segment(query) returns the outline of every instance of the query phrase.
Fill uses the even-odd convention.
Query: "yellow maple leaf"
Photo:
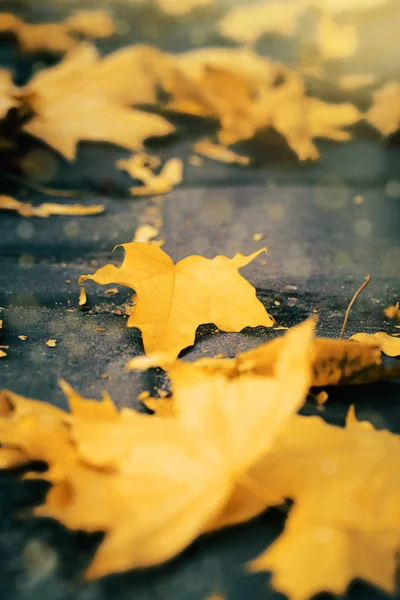
[[[66,25],[68,29],[86,36],[90,38],[102,38],[111,36],[115,31],[115,25],[109,13],[103,10],[98,9],[96,10],[79,10],[73,13],[66,21]]]
[[[276,437],[286,421],[303,403],[310,383],[311,369],[310,344],[314,324],[310,321],[288,332],[279,358],[275,376],[256,381],[246,375],[235,383],[221,375],[205,376],[199,372],[196,380],[189,389],[184,366],[173,374],[176,397],[181,406],[179,418],[161,419],[124,409],[118,414],[107,397],[100,405],[84,399],[65,383],[61,383],[71,405],[71,415],[44,403],[33,401],[5,392],[0,400],[0,439],[7,452],[2,460],[14,465],[17,457],[9,455],[9,447],[21,451],[30,459],[38,458],[49,463],[49,471],[39,475],[53,483],[44,504],[35,511],[39,515],[57,518],[69,527],[89,531],[103,530],[107,534],[86,574],[91,578],[129,568],[153,565],[166,560],[180,551],[207,528],[209,523],[224,506],[238,481],[246,485],[246,471],[271,448]]]
[[[126,253],[122,265],[118,268],[110,264],[99,269],[92,275],[81,275],[80,282],[90,279],[101,285],[116,283],[130,287],[136,291],[138,298],[137,304],[127,323],[128,327],[136,327],[141,330],[146,354],[162,353],[165,360],[174,360],[182,349],[193,344],[197,327],[203,323],[214,323],[221,331],[239,331],[248,326],[272,326],[274,322],[256,296],[254,288],[238,273],[238,269],[244,267],[260,254],[263,250],[258,251],[249,256],[238,254],[232,259],[222,256],[218,256],[211,260],[200,256],[190,256],[181,260],[175,265],[170,257],[161,249],[153,245],[131,242],[122,246]]]
[[[221,128],[218,132],[218,141],[227,146],[258,135],[269,128],[273,128],[281,134],[301,160],[318,159],[319,153],[313,141],[316,136],[342,141],[350,139],[350,134],[342,129],[360,120],[361,114],[356,107],[349,103],[331,104],[307,96],[303,79],[299,73],[258,55],[247,48],[231,49],[209,48],[182,54],[175,59],[175,68],[168,71],[162,82],[163,88],[173,97],[166,107],[175,111],[220,119]]]
[[[395,305],[391,305],[387,307],[384,311],[384,313],[388,318],[393,319],[400,321],[400,304],[398,301]]]
[[[399,376],[399,368],[385,369],[381,364],[380,348],[377,343],[360,344],[356,345],[350,341],[319,338],[315,338],[312,344],[313,355],[312,360],[313,369],[312,386],[317,387],[331,385],[364,383]],[[186,367],[191,369],[194,375],[196,370],[201,370],[208,374],[223,373],[230,378],[234,378],[244,374],[249,374],[260,377],[269,376],[274,373],[276,366],[276,361],[284,341],[284,337],[279,337],[248,351],[238,354],[235,359],[213,358],[201,358],[191,363]],[[146,370],[152,367],[161,365],[169,372],[171,368],[164,354],[160,353],[145,357],[141,356],[131,359],[127,365],[130,370]]]
[[[163,136],[173,131],[174,127],[160,116],[129,108],[124,102],[119,102],[107,76],[108,69],[103,69],[104,65],[100,62],[100,75],[96,68],[98,60],[97,53],[91,45],[82,44],[66,56],[60,64],[36,74],[20,94],[34,111],[36,116],[22,127],[28,133],[41,139],[71,161],[75,156],[77,143],[81,140],[98,141],[107,141],[134,150],[140,149],[145,139],[151,136]],[[93,80],[90,76],[90,69],[94,69]]]
[[[354,578],[360,577],[391,592],[395,585],[396,556],[400,543],[400,503],[399,473],[400,437],[385,431],[376,431],[371,427],[351,425],[345,430],[327,424],[318,417],[307,418],[295,416],[288,422],[287,427],[279,437],[272,453],[260,462],[249,475],[268,491],[279,490],[283,497],[291,498],[296,502],[287,520],[284,532],[270,548],[250,565],[252,571],[269,570],[273,572],[272,585],[294,600],[304,600],[321,591],[341,594]]]
[[[62,53],[69,51],[77,45],[78,41],[71,33],[78,33],[89,38],[101,38],[110,36],[115,30],[114,24],[109,14],[101,10],[79,10],[62,22],[40,23],[28,23],[9,13],[0,13],[0,31],[14,34],[23,50],[27,52],[45,51],[49,52]]]
[[[385,135],[389,135],[397,131],[400,126],[400,83],[392,81],[373,93],[373,103],[366,115],[367,120],[376,128]]]
[[[318,48],[324,60],[339,59],[346,58],[354,54],[358,46],[359,42],[357,29],[352,23],[340,24],[328,14],[321,18],[318,25],[317,39]]]
[[[365,344],[374,344],[378,345],[383,353],[389,356],[393,357],[400,356],[400,338],[391,336],[385,332],[378,332],[373,334],[359,333],[352,335],[350,339]]]
[[[43,203],[37,206],[33,206],[31,203],[19,201],[9,196],[0,196],[0,210],[14,210],[24,217],[37,217],[46,218],[52,215],[66,215],[81,216],[98,214],[104,212],[104,206],[100,205],[91,205],[87,206],[79,204],[69,204]]]
[[[223,35],[243,44],[252,44],[262,35],[266,33],[280,34],[286,36],[290,36],[295,34],[299,17],[305,8],[296,0],[289,2],[274,2],[266,1],[256,2],[255,4],[234,6],[222,19],[218,24],[218,31]]]

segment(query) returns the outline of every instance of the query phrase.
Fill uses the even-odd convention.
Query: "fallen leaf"
[[[6,392],[0,397],[0,440],[6,451],[11,447],[22,452],[24,460],[39,459],[49,463],[49,471],[34,474],[53,483],[43,505],[34,510],[37,515],[57,518],[69,528],[90,531],[105,531],[105,536],[86,574],[90,579],[130,568],[154,565],[166,560],[179,552],[201,533],[223,508],[236,484],[246,486],[246,471],[272,448],[274,441],[288,419],[304,402],[310,381],[310,344],[313,328],[311,321],[288,332],[274,377],[257,380],[245,375],[239,382],[231,382],[222,375],[206,377],[199,371],[193,387],[189,391],[184,366],[177,364],[174,374],[175,398],[179,406],[179,417],[163,419],[137,413],[125,407],[119,414],[108,396],[101,402],[85,400],[64,382],[60,382],[71,406],[71,413]],[[10,456],[10,466],[22,457]]]
[[[98,56],[97,51],[90,44],[82,44],[67,55],[61,63],[36,74],[27,85],[21,90],[20,95],[34,111],[36,116],[22,127],[28,133],[41,139],[69,160],[74,159],[77,145],[80,140],[97,141],[107,141],[134,150],[139,150],[145,139],[151,136],[163,136],[172,132],[175,128],[160,116],[129,108],[126,104],[125,89],[121,90],[122,99],[112,86],[117,76],[121,78],[121,73],[115,71],[113,61],[109,58],[102,61]],[[109,62],[113,68],[114,77],[109,77]],[[126,73],[122,73],[122,77],[126,78]]]
[[[194,152],[211,159],[226,163],[232,163],[244,165],[250,164],[250,160],[248,157],[240,155],[231,150],[225,146],[219,144],[215,144],[206,139],[204,139],[195,143],[192,148]]]
[[[218,140],[224,147],[257,136],[262,137],[263,132],[273,128],[284,137],[289,145],[301,160],[316,159],[320,156],[312,138],[323,137],[343,141],[350,139],[350,134],[342,129],[360,120],[362,115],[351,103],[330,104],[313,97],[307,97],[303,78],[299,73],[256,54],[247,48],[224,49],[218,48],[206,48],[181,54],[175,62],[175,70],[171,69],[162,81],[162,85],[171,98],[166,106],[168,110],[219,119],[220,129],[217,133]]]
[[[69,33],[68,29],[64,23],[44,23],[32,24],[21,21],[13,31],[14,31],[20,45],[25,52],[30,52],[45,51],[59,53],[67,52],[76,46],[77,40]]]
[[[0,196],[0,210],[14,210],[22,216],[29,217],[37,217],[46,218],[52,215],[60,215],[83,216],[98,214],[102,213],[104,210],[104,206],[100,205],[95,205],[67,204],[45,203],[35,206],[26,202],[22,202],[8,196]]]
[[[391,336],[384,332],[378,332],[374,334],[359,333],[352,335],[350,339],[365,344],[374,344],[378,345],[383,353],[389,356],[393,357],[400,356],[400,339],[396,337]]]
[[[260,36],[267,33],[279,34],[285,36],[291,36],[295,34],[297,28],[299,17],[305,8],[296,0],[288,2],[274,2],[266,1],[256,2],[255,4],[235,6],[228,12],[218,24],[217,28],[222,35],[232,39],[242,44],[251,44],[257,41]]]
[[[115,27],[112,19],[109,13],[103,10],[79,10],[66,20],[66,25],[68,29],[91,38],[103,38],[111,36],[115,31]]]
[[[56,345],[57,341],[53,339],[50,339],[46,341],[46,345],[49,347],[54,348]]]
[[[0,358],[6,357],[7,355],[7,353],[2,350],[0,350]]]
[[[374,84],[376,80],[375,75],[371,74],[346,74],[339,77],[338,82],[339,85],[342,89],[351,91],[370,86]]]
[[[294,499],[294,505],[286,522],[284,533],[257,559],[251,563],[251,571],[272,570],[272,586],[292,599],[304,600],[321,591],[342,594],[353,579],[361,578],[389,592],[395,591],[396,553],[399,547],[399,477],[400,437],[385,431],[376,431],[370,427],[349,425],[346,430],[327,424],[318,417],[305,417],[293,416],[279,438],[272,453],[264,458],[249,475],[262,488],[271,494],[271,487],[280,491],[283,497]]]
[[[105,328],[103,327],[96,327],[96,331],[100,332],[104,332],[105,330]]]
[[[318,23],[317,38],[318,49],[321,55],[324,60],[341,59],[351,56],[356,50],[359,44],[357,28],[352,23],[344,24],[340,24],[333,18],[329,15],[325,15]]]
[[[128,327],[136,327],[141,330],[146,354],[161,353],[173,361],[182,349],[193,344],[197,327],[203,323],[214,323],[221,331],[239,331],[248,326],[272,326],[274,322],[256,297],[254,288],[236,271],[245,266],[260,254],[263,250],[258,251],[249,256],[238,254],[232,259],[222,256],[218,256],[211,260],[200,256],[190,256],[180,261],[174,266],[172,260],[166,253],[156,246],[132,242],[122,245],[126,253],[121,268],[110,265],[101,268],[92,275],[81,275],[80,282],[90,279],[101,285],[116,283],[130,287],[137,292],[137,304],[127,323]]]
[[[28,338],[28,336],[24,335],[19,335],[18,338],[23,341],[26,341]]]
[[[373,93],[373,103],[366,115],[366,120],[385,135],[389,135],[397,131],[400,126],[400,83],[392,81]]]
[[[79,299],[78,302],[79,306],[83,306],[85,305],[87,301],[87,297],[85,287],[83,286],[81,286],[79,295]]]
[[[46,52],[64,53],[74,48],[78,42],[71,32],[75,32],[90,38],[101,38],[111,36],[115,29],[113,22],[109,14],[101,10],[79,10],[63,22],[43,23],[32,24],[25,22],[12,14],[0,13],[0,32],[8,32],[14,34],[23,50],[27,52],[48,51]]]
[[[159,229],[151,225],[144,224],[144,225],[139,226],[137,230],[135,231],[135,235],[133,239],[134,242],[151,243],[153,239],[157,237],[159,233]]]
[[[400,321],[400,303],[398,302],[394,305],[388,306],[384,311],[384,313],[388,318],[393,319]]]

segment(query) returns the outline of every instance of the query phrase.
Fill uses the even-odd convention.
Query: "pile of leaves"
[[[283,506],[286,499],[294,500],[282,536],[248,567],[252,570],[272,570],[274,587],[294,598],[307,598],[321,590],[342,593],[353,578],[361,577],[391,592],[394,588],[400,528],[400,437],[385,431],[377,431],[367,422],[358,422],[351,408],[345,429],[326,424],[320,417],[297,416],[311,384],[332,383],[332,366],[336,366],[336,383],[349,380],[380,362],[378,347],[342,341],[314,340],[312,319],[294,328],[276,342],[268,343],[231,361],[208,359],[190,364],[175,360],[168,368],[172,397],[153,401],[156,415],[143,414],[125,407],[119,412],[106,393],[101,401],[84,399],[64,381],[59,382],[68,400],[71,412],[6,391],[0,397],[0,463],[2,467],[20,466],[38,460],[46,462],[49,468],[44,474],[29,469],[25,477],[38,477],[53,483],[43,504],[34,510],[37,515],[56,518],[70,528],[91,531],[103,531],[107,534],[85,574],[89,579],[130,568],[156,565],[179,553],[199,535],[250,519],[272,506]],[[328,350],[330,362],[320,357]]]
[[[357,420],[354,407],[350,407],[345,428],[328,425],[321,417],[305,417],[298,414],[311,390],[320,405],[329,399],[324,387],[374,382],[400,377],[400,364],[382,366],[381,351],[392,357],[400,355],[400,338],[382,332],[372,335],[357,333],[353,341],[315,338],[312,318],[278,338],[233,358],[205,358],[189,363],[177,359],[182,349],[194,344],[198,325],[213,322],[220,331],[236,332],[248,327],[271,327],[276,323],[257,297],[255,288],[238,272],[267,249],[245,256],[187,257],[176,263],[160,248],[164,240],[156,238],[163,220],[157,203],[144,216],[132,242],[124,244],[125,257],[120,267],[109,264],[81,277],[80,307],[86,303],[85,281],[126,286],[134,292],[126,326],[141,330],[145,354],[131,359],[126,368],[137,370],[162,367],[170,380],[170,389],[153,398],[146,389],[140,395],[145,413],[126,408],[119,410],[106,393],[101,401],[83,398],[63,380],[59,380],[71,411],[5,391],[0,394],[0,467],[25,466],[24,478],[41,478],[51,483],[43,504],[34,509],[35,515],[55,518],[71,529],[104,532],[104,538],[85,574],[89,578],[159,564],[179,554],[200,536],[252,519],[272,506],[288,513],[283,534],[248,566],[249,571],[271,570],[273,586],[293,599],[304,600],[321,591],[343,592],[354,578],[362,578],[389,592],[395,589],[397,556],[400,550],[400,437]],[[174,114],[185,114],[215,122],[215,136],[195,141],[191,163],[201,165],[200,156],[246,166],[251,158],[236,153],[234,144],[261,136],[270,128],[280,133],[300,160],[317,160],[320,155],[314,139],[323,137],[338,141],[351,139],[347,127],[365,119],[386,136],[400,127],[399,83],[394,81],[375,91],[370,108],[363,113],[351,103],[330,104],[308,93],[303,72],[262,56],[250,47],[264,32],[275,31],[292,36],[305,9],[320,4],[313,0],[290,0],[284,5],[262,1],[247,7],[234,7],[218,24],[219,32],[243,45],[236,48],[206,48],[174,55],[146,45],[128,46],[103,57],[86,38],[100,38],[114,34],[113,20],[103,11],[78,11],[62,22],[33,25],[9,14],[0,14],[0,32],[11,35],[24,51],[44,50],[66,55],[55,65],[37,72],[25,86],[16,87],[8,70],[0,72],[0,117],[3,135],[11,118],[18,130],[39,139],[68,161],[74,161],[80,140],[108,141],[134,152],[131,156],[115,164],[132,177],[131,195],[164,195],[183,181],[183,161],[175,157],[162,164],[159,158],[145,153],[146,140],[175,133]],[[317,34],[319,51],[324,60],[349,56],[357,45],[357,30],[339,20],[329,1],[327,10],[319,13]],[[17,211],[21,216],[82,215],[103,212],[101,205],[42,203],[39,207],[0,195],[0,209]],[[186,1],[156,0],[161,10],[178,15],[209,4],[211,0]],[[399,305],[386,308],[387,316],[400,321]],[[44,461],[47,471],[35,471],[35,461]],[[55,348],[56,339],[45,343]]]

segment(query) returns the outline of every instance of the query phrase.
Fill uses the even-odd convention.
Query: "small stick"
[[[342,339],[347,323],[350,312],[353,305],[357,298],[363,290],[369,283],[371,280],[371,275],[367,275],[364,281],[357,291],[355,293],[349,304],[345,314],[344,320],[340,334],[339,339]]]

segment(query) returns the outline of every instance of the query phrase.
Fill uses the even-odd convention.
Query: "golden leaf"
[[[111,85],[115,82],[116,74],[113,79],[108,77],[108,70],[98,58],[96,50],[88,44],[82,44],[66,56],[61,63],[36,74],[25,88],[21,89],[21,95],[35,111],[36,116],[23,126],[26,132],[41,139],[71,161],[75,156],[77,143],[81,140],[98,141],[107,141],[134,150],[140,149],[145,139],[151,136],[163,136],[173,131],[174,127],[160,116],[129,108],[117,99],[119,95]],[[113,72],[126,78],[126,73]],[[99,61],[99,69],[95,68]]]
[[[396,556],[399,546],[399,474],[400,438],[386,431],[377,431],[369,427],[352,425],[346,430],[327,424],[318,417],[305,417],[294,416],[288,422],[287,427],[279,437],[272,453],[264,458],[248,475],[269,493],[276,488],[283,497],[291,498],[296,502],[287,520],[284,532],[270,548],[250,565],[252,571],[269,570],[273,572],[272,583],[275,588],[296,600],[304,600],[321,591],[342,594],[353,578],[362,578],[391,592],[395,584]]]
[[[0,196],[0,210],[16,210],[21,216],[30,217],[39,217],[46,218],[52,215],[61,215],[82,216],[98,214],[104,212],[104,206],[100,205],[91,205],[87,206],[79,204],[67,204],[45,203],[35,206],[29,203],[20,201],[8,196]]]
[[[263,1],[248,5],[233,6],[218,24],[218,31],[223,35],[243,44],[251,44],[257,41],[260,36],[266,33],[280,34],[286,36],[294,35],[296,31],[299,16],[304,11],[304,7],[296,0],[289,2],[277,2]]]
[[[270,126],[280,133],[301,160],[318,159],[319,153],[313,141],[314,137],[324,137],[342,141],[350,139],[350,134],[342,129],[360,120],[361,114],[353,104],[328,104],[316,98],[307,97],[303,79],[298,73],[260,56],[246,48],[232,49],[208,48],[181,54],[175,61],[175,68],[168,71],[161,84],[171,97],[171,101],[166,105],[168,109],[201,116],[218,118],[221,128],[217,135],[220,144],[229,145],[259,135]]]
[[[346,58],[354,54],[358,46],[359,42],[357,30],[355,26],[351,24],[338,24],[330,15],[326,15],[319,21],[317,35],[317,40],[318,48],[324,60],[339,59]]]
[[[25,52],[48,51],[58,53],[66,52],[74,48],[77,44],[77,40],[70,33],[75,32],[90,38],[98,38],[107,37],[113,33],[115,28],[112,20],[107,12],[100,10],[82,10],[76,12],[64,22],[43,23],[33,24],[27,23],[11,14],[5,13],[0,13],[0,32],[12,32],[16,37],[20,45]]]
[[[360,333],[352,335],[350,339],[365,344],[374,344],[378,345],[383,353],[389,356],[393,357],[400,356],[400,338],[391,336],[384,332],[378,332],[374,334]]]
[[[78,303],[80,307],[81,306],[85,305],[87,301],[87,297],[86,292],[84,286],[82,286],[80,290]]]
[[[400,83],[394,81],[387,84],[373,94],[373,103],[366,115],[367,120],[376,128],[385,135],[389,135],[397,131],[400,126]]]
[[[153,245],[132,242],[121,246],[127,251],[122,265],[118,268],[110,264],[99,269],[92,275],[81,275],[80,282],[90,279],[101,285],[116,283],[130,287],[136,291],[138,299],[137,304],[127,323],[128,327],[136,327],[141,330],[146,354],[162,353],[167,360],[174,360],[182,349],[193,344],[197,327],[203,323],[215,323],[221,331],[239,331],[248,326],[272,326],[274,322],[256,296],[254,288],[238,273],[238,269],[247,265],[264,250],[258,251],[249,256],[238,254],[232,259],[222,256],[218,256],[211,260],[198,256],[190,256],[180,261],[174,266],[171,258],[161,249]]]
[[[148,566],[164,561],[178,553],[203,531],[224,506],[237,482],[246,485],[246,471],[271,448],[276,437],[286,421],[303,403],[310,383],[310,344],[314,323],[308,322],[287,333],[274,377],[253,381],[248,375],[233,383],[221,375],[206,377],[200,371],[192,388],[188,389],[184,365],[175,372],[175,393],[181,408],[179,418],[159,419],[124,408],[119,414],[108,398],[101,403],[85,400],[65,383],[60,382],[71,404],[71,415],[42,402],[35,402],[7,392],[0,397],[0,440],[7,450],[11,447],[21,451],[27,459],[41,459],[49,463],[49,471],[36,475],[53,482],[44,504],[34,511],[40,515],[56,518],[70,528],[92,531],[103,530],[106,534],[86,575],[91,578],[130,568]],[[10,456],[9,464],[21,457]],[[255,392],[263,397],[263,402],[254,396]]]
[[[388,306],[384,311],[384,313],[388,318],[393,319],[400,321],[400,303],[398,302],[394,305]]]
[[[206,139],[204,139],[195,143],[192,148],[193,151],[201,155],[221,162],[248,165],[250,161],[249,157],[239,155],[223,145],[213,143]]]
[[[66,25],[68,29],[86,36],[90,38],[102,38],[111,36],[115,31],[115,27],[112,19],[109,13],[103,10],[79,10],[66,20]]]
[[[151,164],[155,161],[148,161],[148,155],[139,152],[139,156],[133,155],[129,158],[116,161],[116,166],[127,171],[132,177],[138,179],[145,185],[132,187],[130,191],[132,195],[155,195],[167,193],[173,189],[173,187],[181,183],[183,176],[183,164],[181,159],[177,158],[172,158],[166,161],[166,162],[158,175],[154,174],[151,168]]]

